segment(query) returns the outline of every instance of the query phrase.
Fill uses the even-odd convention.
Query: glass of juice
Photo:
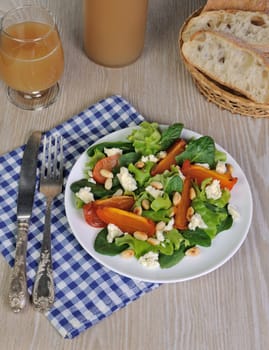
[[[64,64],[64,58],[62,46],[54,16],[47,9],[37,6],[28,5],[10,10],[1,18],[0,37],[0,78],[5,82],[8,87],[8,97],[12,103],[21,108],[28,110],[35,110],[47,107],[55,101],[59,92],[59,80],[63,74]]]
[[[133,62],[139,57],[143,50],[147,20],[148,0],[83,0],[84,45],[84,49],[88,57],[99,64],[110,67],[119,67],[127,65]]]

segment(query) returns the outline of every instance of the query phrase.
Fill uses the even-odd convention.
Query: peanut
[[[150,237],[147,241],[147,242],[153,246],[159,245],[160,243],[160,241],[158,239]]]
[[[194,212],[194,209],[191,207],[190,206],[187,210],[186,217],[188,221],[190,221],[192,216],[193,216]]]
[[[106,169],[101,169],[100,172],[101,176],[105,177],[106,178],[110,178],[112,179],[113,177],[113,173],[110,171]]]
[[[191,186],[189,195],[191,200],[195,199],[196,197],[196,193],[193,187],[192,188]]]
[[[193,248],[188,248],[190,249],[186,250],[185,255],[188,256],[198,256],[200,253],[200,249],[197,247],[191,247]]]
[[[154,188],[158,190],[162,190],[163,188],[163,187],[162,183],[157,181],[154,181],[149,184]]]
[[[133,236],[137,239],[142,241],[146,241],[148,239],[148,235],[144,232],[140,231],[135,231],[133,234]]]
[[[179,192],[175,192],[173,196],[173,197],[172,201],[174,206],[176,206],[180,203],[181,199],[181,194]]]
[[[138,163],[137,161],[135,165],[138,169],[142,169],[145,165],[146,164],[142,161],[138,161]]]
[[[132,258],[134,255],[134,251],[131,249],[127,249],[123,251],[123,253],[122,251],[120,255],[124,258],[129,259],[127,258]]]
[[[148,210],[150,208],[150,204],[149,200],[145,199],[143,199],[141,203],[143,209]]]
[[[136,207],[133,209],[133,213],[137,215],[142,215],[142,208],[140,207]]]
[[[107,178],[104,184],[104,186],[106,190],[110,190],[112,187],[112,178]]]
[[[156,231],[163,231],[166,225],[165,222],[161,221],[157,223],[156,226]]]

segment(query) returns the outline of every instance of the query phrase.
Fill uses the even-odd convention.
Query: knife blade
[[[28,234],[29,225],[32,212],[36,181],[37,158],[42,134],[40,131],[35,131],[29,138],[24,151],[20,173],[20,176],[18,188],[17,211],[17,236],[14,267],[12,271],[8,294],[10,307],[15,312],[20,312],[26,305],[28,298],[26,270],[26,257]]]

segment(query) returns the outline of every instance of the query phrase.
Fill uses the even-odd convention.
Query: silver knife
[[[36,180],[37,159],[42,133],[36,130],[30,137],[25,148],[22,161],[18,191],[17,210],[17,237],[15,257],[14,267],[11,276],[9,291],[9,302],[11,307],[14,312],[19,312],[25,307],[28,297],[26,271],[26,256],[29,224],[31,216],[35,190]]]

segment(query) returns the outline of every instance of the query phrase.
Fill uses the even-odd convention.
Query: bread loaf
[[[218,31],[236,36],[237,37],[251,45],[265,52],[269,52],[269,15],[261,12],[243,11],[230,11],[220,10],[218,11],[214,11],[204,12],[198,16],[192,18],[188,23],[182,33],[182,40],[185,41],[189,40],[194,33],[203,30],[207,30]]]
[[[204,74],[212,79],[225,86],[236,91],[257,103],[261,103],[265,104],[269,103],[269,62],[263,55],[245,45],[234,40],[229,36],[222,33],[209,31],[199,31],[192,36],[191,40],[184,42],[182,46],[182,53],[185,59]]]
[[[269,1],[267,0],[208,0],[205,6],[204,7],[203,11],[219,10],[224,9],[230,9],[248,11],[257,11],[268,12],[269,8]]]

